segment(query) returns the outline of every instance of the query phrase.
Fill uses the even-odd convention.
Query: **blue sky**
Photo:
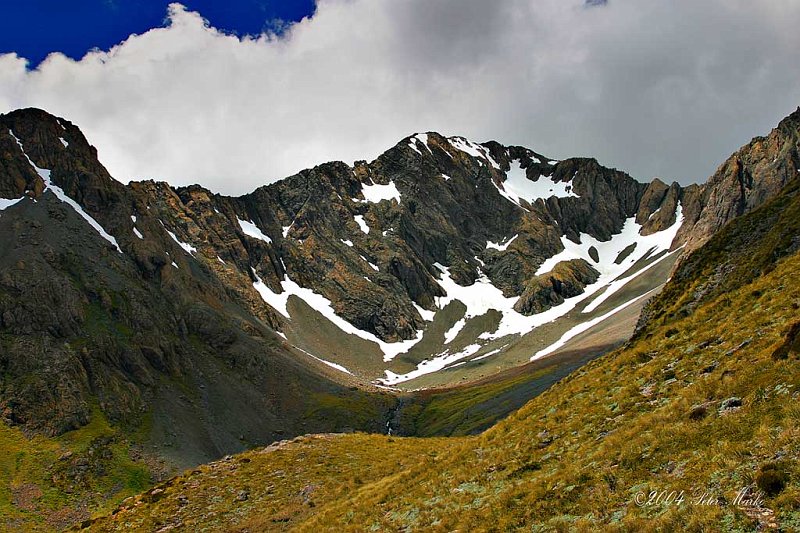
[[[30,67],[36,67],[50,52],[59,51],[74,59],[80,59],[88,51],[94,48],[105,50],[122,41],[133,33],[139,34],[164,24],[168,0],[85,0],[75,1],[53,0],[1,0],[0,7],[0,53],[14,52],[30,60]],[[240,35],[261,33],[265,29],[275,29],[278,21],[288,22],[297,21],[314,12],[314,0],[181,0],[187,8],[201,13],[217,29]]]

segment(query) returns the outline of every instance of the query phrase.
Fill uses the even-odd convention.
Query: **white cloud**
[[[799,33],[800,3],[793,0],[675,0],[617,0],[587,9],[580,0],[505,0],[497,3],[478,0],[320,0],[314,17],[293,25],[283,37],[236,38],[214,30],[197,14],[171,4],[168,26],[132,36],[112,50],[91,52],[78,62],[54,53],[34,71],[25,71],[25,61],[12,54],[0,55],[0,111],[35,105],[75,122],[99,149],[100,157],[117,179],[160,178],[175,184],[200,183],[220,192],[242,193],[315,164],[334,159],[370,159],[411,132],[431,130],[524,145],[554,157],[589,155],[643,178],[659,175],[685,182],[702,180],[731,152],[754,135],[765,132],[800,103]]]

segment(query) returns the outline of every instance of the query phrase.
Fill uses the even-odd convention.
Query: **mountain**
[[[275,314],[261,303],[249,279],[231,270],[231,276],[195,259],[168,229],[179,226],[184,211],[170,211],[170,205],[183,206],[180,195],[162,184],[137,184],[127,187],[112,179],[97,161],[95,152],[75,126],[40,111],[28,110],[1,117],[2,191],[11,199],[0,214],[0,325],[2,382],[0,410],[6,423],[53,437],[88,424],[96,407],[113,424],[129,428],[148,427],[148,442],[160,454],[186,466],[251,446],[302,433],[353,429],[382,431],[395,399],[376,389],[358,388],[346,379],[325,377],[336,370],[302,361],[271,329]],[[233,265],[239,253],[245,255],[245,239],[232,243],[226,256]]]
[[[56,496],[31,504],[36,516],[60,526],[87,518],[88,509],[104,509],[175,470],[306,433],[385,432],[413,435],[464,435],[483,430],[583,364],[629,340],[638,320],[637,340],[656,322],[674,318],[673,313],[644,303],[662,288],[685,253],[698,250],[726,224],[776,197],[792,180],[798,161],[799,109],[766,138],[758,138],[731,157],[705,185],[645,184],[585,157],[555,161],[528,149],[430,133],[410,135],[372,162],[327,163],[238,197],[226,197],[196,186],[177,188],[153,180],[122,185],[110,176],[77,126],[40,110],[26,109],[0,116],[0,344],[2,438],[8,454],[21,453],[0,504],[10,520],[26,520],[19,487],[51,487]],[[26,453],[26,437],[41,439]]]
[[[786,117],[769,135],[756,137],[726,160],[709,179],[692,197],[692,201],[697,202],[698,206],[693,206],[688,210],[690,214],[678,235],[678,240],[686,243],[687,248],[691,250],[698,248],[727,223],[736,217],[751,211],[779,193],[797,174],[800,164],[800,107],[795,112]]]
[[[762,206],[744,206],[743,211],[680,262],[663,291],[651,299],[632,341],[582,367],[479,436],[442,439],[401,438],[361,434],[306,436],[205,465],[172,479],[124,503],[108,515],[84,525],[89,531],[196,529],[236,531],[491,530],[727,531],[796,530],[800,527],[800,436],[796,422],[800,361],[800,286],[794,281],[800,273],[800,169]],[[797,144],[781,147],[796,157]],[[727,174],[730,161],[717,174]]]

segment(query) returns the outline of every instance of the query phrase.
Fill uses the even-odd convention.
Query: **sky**
[[[134,33],[142,33],[165,24],[168,2],[153,0],[82,0],[78,2],[65,2],[61,0],[0,0],[2,19],[0,26],[0,52],[15,52],[29,60],[34,68],[51,52],[60,52],[78,61],[91,49],[107,50]],[[220,30],[237,35],[257,35],[265,31],[280,31],[287,24],[313,14],[315,5],[313,0],[272,1],[268,0],[241,0],[221,2],[210,0],[186,0],[182,3],[188,9],[200,12]]]
[[[40,107],[77,124],[97,148],[101,160],[117,180],[160,179],[179,186],[197,183],[224,194],[239,194],[328,160],[371,160],[409,134],[427,131],[526,146],[549,157],[590,156],[646,182],[655,176],[685,184],[704,181],[737,147],[768,131],[800,104],[800,31],[800,2],[793,0],[498,0],[334,0],[191,2],[175,3],[135,0],[89,0],[78,3],[0,0],[0,113],[23,107]]]

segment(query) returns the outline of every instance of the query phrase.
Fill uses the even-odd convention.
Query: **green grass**
[[[384,414],[380,412],[381,407],[386,407],[375,402],[375,398],[366,395],[354,396],[341,396],[329,393],[316,393],[311,396],[307,409],[303,415],[305,419],[327,420],[332,422],[335,427],[356,427],[372,420],[379,420],[383,418]]]
[[[97,338],[105,334],[109,334],[113,337],[125,341],[129,340],[133,336],[133,331],[119,320],[114,320],[106,309],[99,302],[92,302],[84,306],[84,313],[86,337],[91,338]],[[77,339],[79,343],[83,337]]]
[[[130,453],[130,442],[108,423],[99,408],[94,406],[89,424],[56,438],[40,436],[27,437],[19,429],[10,427],[5,424],[0,425],[0,530],[49,531],[60,529],[90,517],[92,513],[106,513],[124,498],[140,492],[152,485],[150,469],[143,462],[132,460]],[[84,464],[88,467],[85,471],[80,470]]]
[[[794,256],[768,275],[720,297],[697,309],[692,315],[672,324],[680,333],[665,337],[666,327],[654,329],[651,336],[589,364],[477,439],[464,440],[434,471],[422,467],[409,469],[388,490],[370,486],[321,510],[303,529],[325,529],[350,513],[353,523],[385,529],[467,530],[493,524],[500,530],[538,523],[546,530],[616,528],[623,530],[672,530],[680,524],[688,530],[754,528],[753,519],[730,503],[736,491],[753,482],[761,467],[781,457],[790,482],[780,494],[766,499],[766,505],[776,513],[778,520],[791,524],[800,499],[800,424],[798,354],[786,361],[773,361],[772,355],[789,323],[797,317],[794,305],[800,302],[800,286],[786,282],[800,276],[800,258]],[[693,496],[704,490],[728,499],[728,506],[637,507],[634,502],[637,491],[682,490]],[[720,402],[734,395],[743,399],[743,407],[729,413],[719,413]],[[693,421],[689,416],[692,407],[711,401],[706,418]],[[696,346],[711,338],[723,338],[723,343],[702,349]],[[755,340],[729,355],[725,355],[751,337]],[[718,366],[712,372],[703,373],[715,360]]]
[[[373,483],[390,484],[393,475],[414,465],[426,464],[433,466],[446,452],[451,439],[399,439],[376,435],[352,434],[348,435],[322,435],[297,438],[290,442],[262,450],[246,452],[234,458],[204,465],[174,478],[125,503],[112,514],[95,522],[92,527],[99,531],[153,531],[163,527],[177,526],[193,532],[224,525],[227,531],[258,531],[287,529],[303,521],[327,503]],[[142,513],[132,512],[144,506],[148,509]]]

